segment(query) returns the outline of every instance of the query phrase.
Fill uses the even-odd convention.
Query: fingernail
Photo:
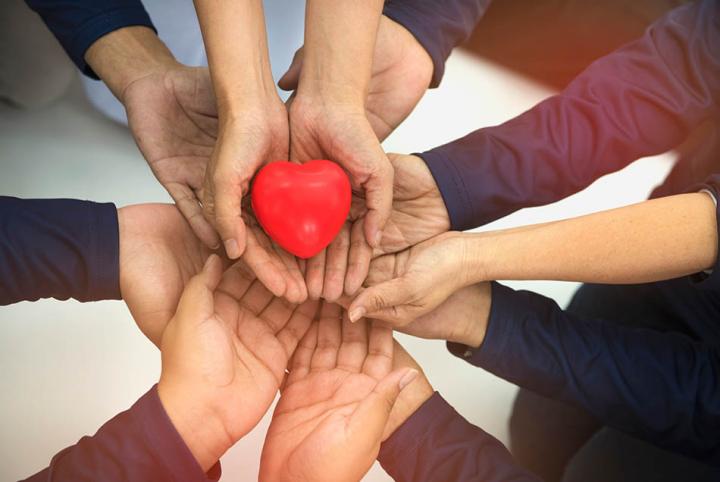
[[[355,308],[349,312],[349,317],[350,321],[354,323],[355,322],[359,320],[365,315],[366,311],[363,307],[357,307],[359,308]]]
[[[231,259],[235,259],[239,257],[239,249],[238,244],[235,239],[229,239],[224,242],[225,249],[227,256]]]
[[[402,390],[408,385],[417,377],[418,373],[418,371],[414,369],[411,369],[401,378],[398,385],[400,390]]]

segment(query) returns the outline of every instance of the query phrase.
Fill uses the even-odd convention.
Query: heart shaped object
[[[351,186],[347,175],[339,165],[327,160],[315,160],[302,164],[297,164],[284,161],[272,162],[260,170],[253,183],[251,197],[252,206],[258,221],[269,236],[287,251],[298,257],[306,259],[317,254],[330,244],[342,227],[349,213],[351,202]]]

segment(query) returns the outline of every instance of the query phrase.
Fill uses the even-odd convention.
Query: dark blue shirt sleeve
[[[458,140],[421,154],[437,182],[450,216],[452,229],[463,230],[482,225],[525,207],[550,203],[583,189],[601,176],[620,169],[636,159],[665,152],[683,141],[691,129],[705,119],[717,114],[720,88],[720,1],[705,0],[677,8],[649,27],[644,36],[613,53],[594,62],[561,93],[549,98],[523,114],[501,125],[478,130]]]
[[[494,482],[541,482],[538,478],[517,465],[508,451],[497,439],[467,421],[460,415],[436,392],[381,445],[378,459],[382,466],[396,482],[428,482],[432,481],[455,482],[473,481]]]
[[[531,292],[517,291],[492,283],[492,303],[487,334],[480,348],[475,350],[449,342],[448,347],[452,353],[509,381],[548,397],[574,403],[586,409],[605,424],[663,447],[720,467],[720,350],[676,333],[628,327],[604,320],[588,319],[566,313],[552,300]]]
[[[141,1],[137,0],[26,0],[27,5],[38,13],[72,60],[83,73],[95,79],[99,78],[85,62],[84,55],[88,48],[101,37],[120,28],[131,26],[144,26],[155,29]]]
[[[427,51],[433,61],[434,71],[430,86],[435,88],[439,85],[444,73],[445,63],[452,50],[469,38],[472,32],[490,4],[490,0],[386,0],[383,14],[401,25],[409,31]]]
[[[53,457],[49,467],[27,479],[30,482],[70,482],[97,481],[112,482],[116,481],[151,482],[194,482],[217,481],[220,477],[220,465],[216,464],[206,475],[172,424],[164,409],[155,386],[128,410],[119,414],[102,426],[94,436],[85,436],[76,444],[63,450]]]
[[[22,301],[33,301],[43,298],[69,299],[74,298],[80,301],[91,301],[107,299],[120,299],[119,274],[119,233],[116,207],[110,203],[98,203],[65,199],[26,200],[0,196],[0,306]]]

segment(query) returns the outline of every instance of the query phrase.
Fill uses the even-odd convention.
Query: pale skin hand
[[[289,304],[281,298],[274,297],[240,265],[236,265],[223,274],[220,259],[214,255],[207,260],[202,272],[191,280],[182,295],[175,315],[168,324],[162,338],[162,371],[158,391],[162,404],[172,422],[203,470],[207,471],[225,451],[257,424],[272,403],[285,374],[285,368],[301,337],[307,330],[317,312],[317,302],[308,302],[298,306]]]
[[[715,208],[712,198],[707,193],[694,193],[656,199],[630,206],[557,222],[481,234],[448,234],[439,236],[400,253],[375,259],[371,268],[372,278],[379,282],[359,294],[349,306],[351,319],[367,316],[402,325],[433,310],[452,293],[465,286],[491,279],[543,279],[603,283],[645,283],[689,275],[712,267],[717,257],[718,244]]]
[[[393,344],[392,333],[389,329],[373,326],[364,321],[353,324],[342,318],[342,309],[336,305],[325,304],[322,309],[320,319],[311,326],[294,354],[287,380],[267,434],[260,466],[260,480],[357,481],[368,471],[376,457],[391,413],[401,392],[419,374],[416,370],[405,367],[393,371]]]

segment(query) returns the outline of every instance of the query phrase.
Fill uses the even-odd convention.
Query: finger
[[[327,249],[324,250],[306,261],[306,268],[305,279],[308,292],[308,296],[312,299],[318,299],[322,296],[326,255]]]
[[[323,299],[334,302],[343,294],[344,285],[348,264],[348,257],[350,246],[350,226],[346,223],[335,238],[328,247],[326,256],[322,295]]]
[[[300,74],[303,62],[304,47],[302,47],[296,51],[292,60],[291,64],[288,69],[278,82],[278,85],[282,90],[289,91],[297,89]]]
[[[293,355],[290,367],[290,373],[287,380],[287,386],[306,377],[310,370],[312,359],[317,345],[318,327],[318,322],[312,322],[310,326],[298,345]]]
[[[217,255],[211,255],[206,261],[202,271],[190,280],[181,297],[177,308],[176,317],[183,323],[197,324],[207,319],[213,315],[214,311],[214,292],[220,282],[222,274],[222,263]]]
[[[395,266],[399,256],[403,256],[402,252],[397,254],[393,254],[380,256],[372,260],[369,267],[367,276],[364,282],[366,286],[373,286],[391,280],[395,274]]]
[[[364,434],[363,438],[367,439],[369,434],[375,435],[371,440],[379,440],[383,432],[391,412],[402,390],[417,377],[418,372],[410,368],[402,368],[387,375],[377,384],[373,390],[358,406],[351,416],[348,428],[350,439],[355,439],[355,434]]]
[[[394,351],[392,329],[372,321],[369,328],[367,355],[363,363],[362,372],[378,380],[387,375],[392,370],[393,356]]]
[[[349,258],[348,265],[348,271],[346,276],[344,289],[346,295],[354,295],[362,285],[368,274],[370,264],[372,257],[372,247],[368,244],[364,234],[364,222],[360,220],[353,223],[351,230]]]
[[[337,366],[344,369],[352,372],[359,373],[367,356],[368,350],[368,342],[367,323],[363,321],[356,323],[351,323],[347,316],[347,312],[343,312],[342,329],[342,340],[337,359]]]
[[[285,296],[291,303],[303,303],[308,297],[306,284],[300,269],[298,261],[295,257],[278,246],[274,246],[273,248],[278,258],[286,268],[286,285],[287,287]]]
[[[177,183],[170,183],[166,187],[173,200],[195,234],[202,243],[209,248],[214,250],[219,248],[220,240],[216,231],[204,216],[202,207],[197,197],[190,187],[186,185]]]
[[[368,212],[365,218],[364,227],[366,238],[370,246],[374,248],[380,245],[382,238],[382,231],[391,214],[393,191],[393,171],[389,163],[386,159],[384,163],[378,170],[364,185]]]
[[[243,255],[242,259],[273,295],[281,297],[285,295],[287,286],[283,272],[287,268],[276,258],[271,256],[268,252],[260,243],[252,231],[248,231],[247,246]]]
[[[282,345],[288,357],[293,356],[300,341],[305,335],[317,313],[319,301],[309,300],[296,308],[289,320],[276,335],[278,340]]]
[[[337,364],[337,356],[341,341],[341,308],[335,304],[323,303],[320,316],[318,323],[317,345],[311,361],[311,371],[329,370],[335,368]]]
[[[404,277],[399,277],[370,287],[360,292],[350,305],[348,309],[350,320],[355,321],[365,316],[375,317],[380,312],[386,312],[397,308],[408,303],[412,298],[411,282]]]
[[[240,192],[227,192],[231,190],[226,186],[216,186],[217,191],[215,201],[215,223],[224,245],[227,256],[231,259],[237,259],[242,255],[245,249],[246,239],[246,231],[244,222],[240,216],[241,212]]]

